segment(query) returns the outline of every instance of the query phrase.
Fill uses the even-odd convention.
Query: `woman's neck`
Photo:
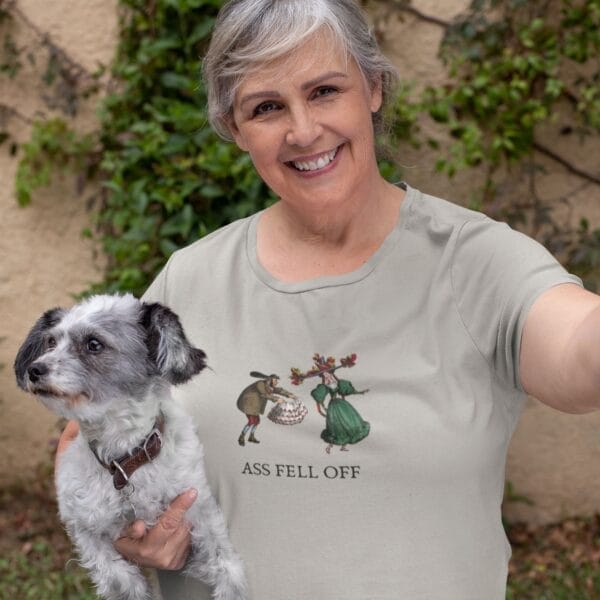
[[[397,223],[404,190],[382,180],[380,186],[363,202],[349,202],[342,209],[324,210],[310,212],[282,200],[265,211],[258,224],[257,241],[257,256],[264,268],[280,281],[295,282],[327,275],[337,275],[353,271],[363,265],[378,249]]]

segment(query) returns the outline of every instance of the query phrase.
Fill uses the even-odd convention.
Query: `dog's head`
[[[206,358],[203,351],[192,346],[187,339],[177,316],[164,305],[142,303],[131,295],[100,295],[91,297],[68,310],[58,308],[45,312],[35,324],[18,352],[14,366],[17,382],[21,388],[38,396],[46,406],[58,414],[70,418],[89,418],[101,411],[106,404],[119,401],[125,398],[142,401],[158,383],[180,384],[188,380],[204,368]]]

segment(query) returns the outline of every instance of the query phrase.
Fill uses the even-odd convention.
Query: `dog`
[[[81,563],[88,570],[100,596],[112,600],[149,600],[152,596],[151,587],[141,570],[118,553],[112,544],[127,525],[137,517],[152,527],[173,498],[193,486],[198,492],[198,497],[185,516],[191,523],[192,548],[184,573],[211,585],[214,600],[246,600],[246,586],[242,562],[229,541],[224,517],[210,492],[203,466],[203,451],[189,418],[170,397],[170,386],[188,381],[206,366],[206,355],[187,340],[178,317],[169,308],[157,303],[144,303],[128,295],[94,295],[69,309],[55,308],[44,313],[35,324],[18,352],[14,367],[18,386],[38,397],[45,406],[59,416],[79,421],[80,434],[64,451],[58,462],[56,480],[59,514],[78,552]]]

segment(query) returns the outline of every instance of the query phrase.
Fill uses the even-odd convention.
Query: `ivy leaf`
[[[192,45],[193,45],[207,38],[210,34],[214,26],[215,19],[211,18],[206,18],[203,22],[199,23],[194,29],[190,36],[187,38],[187,42]]]
[[[186,76],[173,72],[166,72],[161,75],[160,80],[162,84],[167,88],[170,88],[182,90],[191,91],[196,83]]]

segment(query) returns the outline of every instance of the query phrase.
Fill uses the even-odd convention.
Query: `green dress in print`
[[[370,424],[364,420],[356,410],[345,398],[346,396],[359,393],[355,389],[350,381],[344,380],[338,380],[335,388],[320,383],[310,393],[320,406],[326,409],[326,427],[321,434],[321,439],[330,444],[339,445],[354,444],[368,436],[370,429]],[[329,404],[325,407],[325,401],[328,395],[330,396]]]

